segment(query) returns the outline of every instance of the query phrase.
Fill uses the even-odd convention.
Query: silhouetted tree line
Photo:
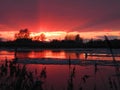
[[[28,48],[83,48],[84,44],[82,43],[70,40],[66,41],[67,40],[57,41],[59,40],[54,40],[50,42],[37,41],[33,41],[28,39],[18,39],[20,40],[10,41],[4,42],[0,42],[0,46],[2,47],[9,48],[21,47]]]
[[[108,45],[106,40],[102,40],[98,39],[100,40],[89,40],[89,42],[85,43],[86,47],[93,48],[108,48]],[[112,39],[114,40],[109,40],[110,44],[111,44],[111,48],[120,48],[120,39]]]
[[[5,41],[7,42],[0,41],[0,47],[9,48],[15,48],[19,47],[22,48],[20,47],[29,48],[106,48],[109,46],[106,44],[106,40],[94,40],[92,39],[87,42],[83,42],[83,40],[79,35],[78,33],[74,38],[74,39],[68,36],[66,36],[64,40],[53,40],[48,42],[44,41],[45,39],[45,35],[43,34],[42,33],[38,39],[34,39],[30,38],[30,31],[29,33],[28,29],[22,29],[24,30],[20,30],[18,34],[17,32],[15,35],[15,40],[13,41]],[[115,40],[110,40],[110,41],[112,48],[120,48],[120,40],[118,39],[113,39]]]
[[[52,40],[51,42],[39,41],[33,41],[30,39],[18,39],[14,41],[9,41],[5,42],[1,41],[0,44],[1,47],[8,48],[22,47],[27,48],[108,48],[108,46],[105,40],[89,40],[88,42],[84,43],[80,41],[72,40],[60,40],[62,41],[56,40]],[[110,40],[110,41],[112,48],[120,48],[120,40],[118,39],[113,39],[115,40]]]

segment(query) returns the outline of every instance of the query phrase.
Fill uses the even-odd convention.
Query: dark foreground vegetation
[[[5,63],[1,64],[0,67],[0,90],[43,90],[43,85],[47,76],[46,75],[46,68],[44,67],[39,75],[40,76],[35,77],[36,73],[37,75],[37,70],[35,70],[34,74],[32,71],[28,71],[26,67],[26,65],[21,65],[17,64],[14,62],[8,62],[6,58]]]
[[[52,87],[47,89],[46,85],[44,88],[45,81],[46,83],[47,76],[46,67],[43,67],[41,71],[40,72],[39,74],[36,68],[34,71],[31,71],[27,70],[27,65],[24,64],[24,65],[17,64],[15,60],[11,61],[8,61],[6,58],[5,63],[4,61],[1,65],[0,63],[0,90],[54,90],[54,86],[50,86]],[[74,90],[73,87],[73,82],[75,75],[75,66],[73,69],[70,64],[70,62],[68,66],[69,66],[70,73],[67,85],[66,90]]]
[[[101,73],[101,69],[102,70],[96,62],[92,67],[92,73],[88,72],[89,73],[84,73],[82,76],[80,73],[79,77],[77,77],[80,83],[77,89],[75,89],[75,85],[76,83],[74,82],[76,75],[76,66],[72,66],[71,59],[68,60],[69,64],[68,65],[69,74],[67,78],[66,87],[62,89],[55,89],[55,85],[54,84],[48,87],[48,85],[46,85],[47,80],[48,76],[47,71],[47,67],[40,67],[42,68],[39,72],[37,69],[30,71],[32,70],[28,70],[27,65],[23,64],[16,63],[16,60],[10,61],[6,60],[0,64],[0,90],[115,90],[119,90],[120,81],[119,74],[120,76],[119,66],[115,65],[115,74],[110,74],[109,72],[110,75],[103,77],[105,75]],[[93,87],[89,88],[85,88],[88,87],[89,87],[89,85],[87,86],[87,83],[90,84],[89,81],[89,79],[93,81],[90,82],[93,84]],[[99,78],[102,80],[102,85],[105,87],[99,87],[100,82],[98,82]],[[83,69],[86,71],[88,68],[87,66],[87,69]],[[104,67],[103,65],[102,69]],[[107,80],[107,82],[104,81]],[[104,69],[107,70],[109,69]],[[57,83],[60,84],[62,83]],[[89,69],[90,71],[90,68]],[[81,69],[80,70],[81,72]]]

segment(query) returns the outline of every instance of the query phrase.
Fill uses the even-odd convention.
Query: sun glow
[[[37,32],[39,33],[31,32],[30,37],[34,37],[39,36],[42,34],[44,34],[46,38],[45,40],[48,41],[50,41],[54,39],[60,40],[64,39],[67,33],[62,31],[58,31],[54,32],[39,32],[41,33]]]
[[[103,31],[99,32],[101,31],[97,32],[93,31],[95,32],[70,32],[60,31],[48,32],[50,31],[44,32],[30,32],[30,38],[38,37],[42,34],[46,35],[45,36],[45,41],[50,41],[55,39],[59,40],[63,40],[64,39],[66,35],[74,35],[72,36],[79,34],[81,38],[82,37],[84,39],[92,39],[90,38],[94,39],[98,39],[102,36],[106,35],[112,37],[117,37],[117,39],[120,39],[120,32],[118,31],[114,31],[110,30],[112,31]],[[15,33],[19,33],[15,31],[9,31],[9,34],[7,31],[3,31],[1,32],[0,33],[0,39],[7,40],[14,40],[14,37]]]

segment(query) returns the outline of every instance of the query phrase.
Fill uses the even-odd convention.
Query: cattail
[[[113,61],[115,61],[115,59],[112,48],[111,44],[107,36],[105,34],[105,39],[109,48],[110,51],[112,55]]]
[[[46,68],[47,67],[43,68],[40,74],[40,78],[44,78],[45,79],[47,77],[46,72]]]
[[[69,70],[71,67],[71,62],[70,55],[68,60],[69,62]]]

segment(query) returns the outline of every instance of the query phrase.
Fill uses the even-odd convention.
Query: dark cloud
[[[43,14],[44,15],[40,16],[44,18],[41,18],[41,21],[45,21],[48,22],[53,21],[56,23],[49,23],[50,26],[55,25],[59,27],[59,28],[61,27],[59,26],[64,27],[68,25],[69,25],[68,29],[79,31],[82,31],[87,28],[91,28],[93,29],[88,29],[91,30],[98,28],[110,28],[113,29],[120,28],[118,25],[120,22],[120,1],[118,0],[73,0],[75,1],[71,0],[43,0],[45,1],[41,1],[42,5],[41,8],[42,6],[41,10]],[[111,28],[111,24],[114,24],[113,28],[112,26]],[[117,25],[117,26],[115,25],[116,23]],[[60,23],[61,25],[59,25]],[[92,27],[96,27],[94,28]],[[98,30],[100,29],[96,29]]]
[[[38,0],[0,0],[0,24],[3,24],[8,26],[9,27],[17,27],[19,28],[23,26],[24,27],[29,27],[31,24],[31,26],[35,24],[37,24],[35,23],[39,21],[37,21],[38,19],[38,13],[39,15],[38,10]]]
[[[119,23],[120,25],[120,0],[0,0],[0,24],[8,25],[7,26],[7,27],[30,28],[33,30],[38,28],[41,27],[45,27],[51,30],[65,30],[63,29],[70,31],[82,31],[86,30],[87,31],[105,29],[103,28],[108,28],[116,30],[119,30],[120,28]]]
[[[101,29],[105,28],[116,29],[120,28],[120,25],[117,24],[120,24],[120,12],[119,12],[114,13],[113,11],[113,13],[106,16],[100,17],[97,18],[97,19],[89,21],[90,22],[85,23],[85,24],[74,28],[73,30],[81,30],[89,28],[103,28]],[[111,22],[113,24],[111,27]],[[115,22],[116,25],[114,25]],[[109,24],[110,24],[110,25],[109,26]]]

